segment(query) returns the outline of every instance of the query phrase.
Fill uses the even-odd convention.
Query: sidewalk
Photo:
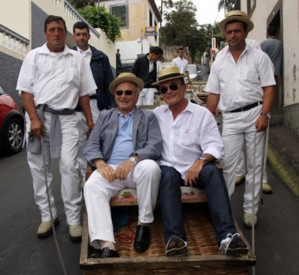
[[[269,134],[268,159],[274,172],[292,191],[299,198],[299,137],[286,128],[285,126],[280,125],[276,126],[270,127]]]

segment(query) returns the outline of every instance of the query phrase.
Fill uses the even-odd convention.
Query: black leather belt
[[[91,99],[97,99],[97,95],[93,95],[89,96],[90,98]]]
[[[254,103],[240,108],[229,111],[226,112],[230,113],[234,113],[237,112],[246,111],[258,106],[264,103],[261,101]]]

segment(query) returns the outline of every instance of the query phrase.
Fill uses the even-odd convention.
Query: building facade
[[[116,43],[116,48],[120,50],[122,64],[132,64],[138,56],[148,53],[151,46],[157,46],[159,43],[159,36],[158,25],[161,21],[161,17],[154,0],[101,0],[99,5],[104,5],[108,12],[120,18],[121,24],[121,38]],[[157,31],[150,33],[146,33],[149,27],[155,27]]]
[[[43,45],[46,41],[44,37],[44,21],[48,15],[55,15],[63,17],[66,22],[67,30],[67,38],[66,43],[70,48],[76,45],[72,37],[72,27],[75,22],[84,20],[78,12],[72,6],[67,0],[8,0],[0,0],[0,65],[0,85],[6,92],[12,96],[21,108],[21,100],[16,89],[16,85],[19,72],[23,60],[25,56],[30,50]],[[101,50],[107,54],[110,60],[111,65],[115,72],[115,44],[108,40],[104,32],[100,29],[95,29],[90,26],[91,34],[90,44]]]

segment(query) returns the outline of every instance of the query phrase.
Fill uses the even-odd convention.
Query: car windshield
[[[197,74],[197,71],[196,66],[188,66],[188,72],[192,74]]]

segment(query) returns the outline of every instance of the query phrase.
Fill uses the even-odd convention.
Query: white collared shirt
[[[186,59],[182,58],[180,58],[179,56],[175,58],[172,61],[172,66],[175,66],[179,68],[180,72],[180,74],[185,74],[187,70],[188,65],[188,61]]]
[[[223,49],[220,53],[221,53],[216,59],[212,66],[207,85],[205,89],[207,93],[220,94],[219,109],[223,111],[230,111],[259,101],[263,101],[263,95],[264,93],[262,87],[265,87],[275,85],[274,73],[272,63],[269,57],[263,52],[246,45],[245,49],[236,63],[228,47]]]
[[[50,51],[45,43],[44,45],[33,50],[28,53],[23,62],[20,72],[17,84],[17,90],[32,93],[36,107],[41,104],[46,104],[51,108],[55,110],[71,109],[75,109],[79,98],[96,90],[96,86],[89,66],[85,61],[81,54],[76,51],[70,50],[66,45],[61,53],[55,53]]]
[[[154,62],[151,60],[150,59],[148,56],[147,57],[149,61],[149,73],[153,71],[154,69]]]
[[[88,49],[84,51],[85,50],[81,50],[78,46],[77,48],[77,51],[81,53],[84,57],[85,61],[86,59],[87,64],[90,64],[91,59],[92,55],[92,52],[90,47],[88,45]]]
[[[160,164],[173,167],[180,173],[183,179],[184,179],[188,169],[189,169],[196,160],[204,154],[210,154],[217,159],[222,159],[224,156],[224,146],[215,119],[208,109],[192,103],[188,99],[188,104],[185,110],[177,116],[177,118],[173,121],[173,116],[171,111],[167,105],[163,105],[154,109],[154,112],[158,120],[162,135],[163,147]]]

